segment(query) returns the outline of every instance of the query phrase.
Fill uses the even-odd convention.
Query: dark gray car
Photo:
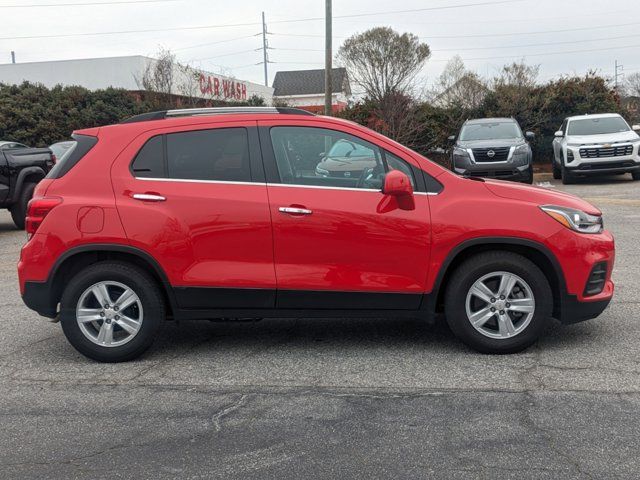
[[[450,141],[455,142],[451,151],[451,167],[454,172],[466,176],[484,177],[518,181],[531,184],[533,180],[532,151],[528,142],[534,139],[533,132],[527,132],[524,136],[516,120],[512,118],[486,118],[482,119],[467,120],[462,127],[458,136],[449,137]]]

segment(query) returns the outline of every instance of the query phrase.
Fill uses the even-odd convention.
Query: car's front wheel
[[[552,166],[553,178],[557,180],[561,179],[562,175],[561,170],[558,165],[554,158],[553,160],[552,158]]]
[[[92,359],[103,362],[118,362],[130,360],[139,356],[151,345],[165,317],[164,300],[156,282],[143,270],[136,266],[125,263],[108,261],[96,263],[84,269],[70,279],[63,293],[61,301],[61,325],[68,340],[79,352]]]
[[[640,180],[640,171],[636,171],[632,172],[632,179],[635,180]]]
[[[476,255],[463,262],[454,272],[448,284],[445,297],[445,311],[447,322],[452,330],[465,344],[483,353],[505,354],[519,352],[533,344],[540,336],[552,311],[552,293],[546,277],[536,265],[526,258],[515,253],[503,251],[494,251]]]

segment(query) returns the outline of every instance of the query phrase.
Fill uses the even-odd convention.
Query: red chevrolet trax
[[[433,317],[443,314],[454,333],[468,346],[485,353],[515,353],[534,343],[551,317],[570,324],[598,316],[613,296],[614,239],[604,230],[600,211],[583,200],[567,194],[514,183],[459,177],[398,143],[354,123],[283,108],[234,108],[162,111],[139,115],[116,125],[76,131],[73,146],[37,186],[26,217],[27,238],[18,265],[21,295],[27,306],[46,317],[59,319],[67,339],[78,351],[95,360],[110,362],[130,360],[147,350],[164,320],[264,317]],[[339,141],[369,154],[370,161],[344,155],[339,160],[346,165],[327,175],[316,168]]]

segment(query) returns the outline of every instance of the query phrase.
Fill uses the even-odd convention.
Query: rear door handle
[[[307,208],[287,207],[279,207],[279,211],[282,213],[293,215],[310,215],[313,213],[312,210],[306,209]]]
[[[161,202],[166,201],[166,197],[165,197],[161,195],[148,193],[135,193],[131,195],[132,198],[138,200],[152,202]]]

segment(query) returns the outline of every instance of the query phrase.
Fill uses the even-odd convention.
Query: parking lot
[[[640,467],[640,334],[639,308],[640,186],[627,175],[564,186],[554,181],[552,187],[577,194],[600,207],[617,243],[615,300],[600,318],[574,326],[550,325],[542,341],[521,355],[489,356],[474,353],[458,342],[444,325],[404,319],[356,320],[275,319],[252,323],[210,322],[168,323],[156,345],[138,361],[121,364],[99,364],[82,357],[67,342],[58,324],[49,323],[26,308],[19,297],[15,267],[25,234],[15,230],[8,213],[0,212],[0,478],[430,478],[636,478]]]

